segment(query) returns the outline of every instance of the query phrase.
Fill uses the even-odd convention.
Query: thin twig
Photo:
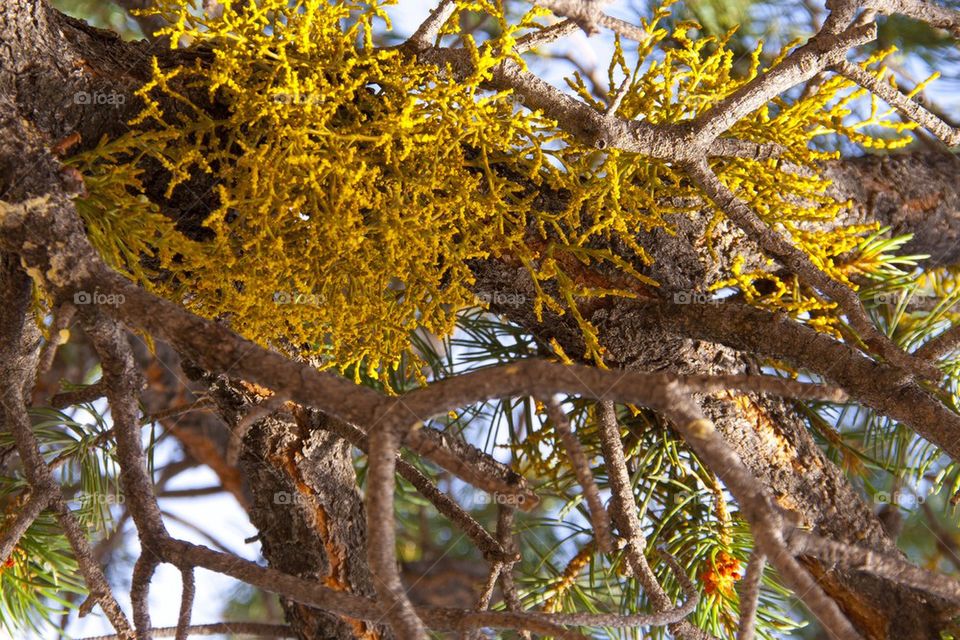
[[[941,375],[938,369],[928,362],[911,356],[903,351],[875,327],[867,315],[857,295],[848,287],[834,280],[818,268],[805,253],[770,228],[743,202],[724,185],[709,166],[705,159],[683,164],[686,172],[693,180],[728,217],[754,241],[772,257],[777,259],[806,283],[822,291],[838,304],[847,315],[851,325],[868,345],[876,349],[880,355],[906,372],[913,373],[932,380],[938,380]]]
[[[181,568],[182,585],[181,604],[176,631],[176,640],[187,640],[189,633],[191,619],[196,587],[194,572],[192,568]]]
[[[442,28],[452,16],[457,9],[457,3],[453,0],[441,0],[437,6],[409,39],[408,43],[419,49],[427,48],[433,45]]]
[[[858,65],[849,62],[845,60],[841,60],[832,66],[836,72],[875,94],[895,108],[906,117],[923,126],[947,145],[952,146],[960,145],[960,128],[953,127],[912,99],[903,94],[899,90],[866,71]]]
[[[567,415],[552,397],[545,402],[548,415],[553,424],[558,436],[565,448],[587,504],[594,537],[597,543],[597,547],[602,553],[609,554],[613,552],[614,546],[611,536],[608,517],[582,445],[573,432]]]
[[[17,508],[16,516],[2,531],[2,537],[0,537],[0,564],[7,560],[11,555],[22,537],[40,514],[49,504],[56,495],[56,491],[48,486],[41,489],[31,489],[30,494],[25,503]]]
[[[740,582],[738,589],[740,600],[740,617],[736,640],[753,640],[754,636],[761,582],[766,561],[765,554],[755,549],[751,554],[744,579]]]
[[[440,514],[447,518],[464,532],[478,548],[487,560],[495,562],[504,562],[517,559],[508,554],[496,539],[468,513],[461,508],[455,501],[444,493],[428,478],[416,468],[402,459],[398,457],[397,466],[398,474],[412,484],[425,498],[431,502]],[[356,426],[328,417],[322,420],[309,420],[305,418],[316,413],[302,410],[293,412],[299,425],[309,427],[319,424],[319,428],[330,431],[347,441],[364,453],[369,453],[369,445],[366,433]]]
[[[151,552],[143,551],[134,566],[130,594],[133,611],[134,622],[138,637],[147,637],[147,630],[152,628],[149,605],[149,589],[155,572],[160,563],[156,556]]]

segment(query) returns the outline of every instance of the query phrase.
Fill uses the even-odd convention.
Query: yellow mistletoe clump
[[[469,262],[493,256],[527,267],[537,287],[536,308],[572,314],[583,330],[588,355],[602,362],[603,346],[577,306],[590,296],[634,296],[643,287],[580,277],[584,265],[606,262],[637,285],[656,285],[637,270],[649,260],[636,238],[689,211],[679,203],[700,197],[680,172],[667,162],[581,145],[540,114],[517,108],[517,98],[486,88],[496,64],[519,59],[512,49],[518,36],[535,28],[545,12],[537,8],[511,24],[500,1],[458,1],[458,11],[484,11],[500,21],[499,35],[478,46],[470,36],[462,37],[474,70],[467,78],[425,63],[404,48],[376,46],[374,34],[388,19],[382,2],[327,0],[221,2],[222,12],[208,14],[192,1],[158,0],[157,11],[172,25],[165,32],[175,46],[191,45],[197,54],[192,65],[164,69],[154,60],[153,77],[139,92],[146,105],[128,134],[71,160],[86,178],[89,194],[77,202],[93,242],[115,268],[201,315],[223,319],[235,329],[266,345],[319,355],[321,364],[376,375],[386,366],[397,367],[415,328],[447,336],[459,311],[477,304]],[[782,145],[787,151],[778,161],[715,160],[712,168],[770,224],[778,224],[839,279],[829,262],[862,230],[839,230],[833,252],[800,225],[832,218],[843,205],[826,196],[826,182],[808,170],[828,154],[812,150],[813,139],[833,132],[878,144],[859,130],[883,118],[850,125],[846,81],[833,78],[812,95],[789,104],[776,101],[737,123],[727,135],[744,140]],[[609,72],[630,79],[617,109],[618,117],[674,123],[694,118],[759,74],[759,48],[747,77],[733,76],[733,57],[723,40],[688,38],[693,24],[669,30],[657,26],[668,13],[663,9],[642,25],[650,37],[639,45],[639,62],[631,71],[619,46]],[[179,230],[163,207],[171,200],[212,203],[201,220],[206,235]],[[162,170],[166,183],[151,198],[141,181],[146,167]],[[577,77],[570,82],[584,100],[603,111],[618,98],[597,101]],[[561,206],[538,207],[537,196],[544,189],[563,195]],[[613,239],[635,255],[614,254],[608,247]],[[446,27],[451,33],[460,16],[456,12]]]

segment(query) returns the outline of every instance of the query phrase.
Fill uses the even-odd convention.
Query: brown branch
[[[132,604],[134,621],[138,639],[147,638],[147,630],[152,628],[149,606],[149,590],[155,572],[160,563],[157,557],[151,552],[144,550],[135,563],[131,583],[130,596]]]
[[[792,532],[788,539],[791,551],[797,555],[804,554],[813,556],[825,561],[883,577],[897,583],[913,587],[960,605],[960,582],[945,575],[925,570],[899,558],[856,545],[839,543],[798,529]]]
[[[597,426],[611,490],[610,514],[620,533],[627,541],[626,554],[635,578],[639,580],[646,591],[648,597],[657,609],[663,610],[670,606],[669,599],[656,579],[644,555],[646,544],[642,531],[642,525],[637,514],[637,508],[623,450],[620,431],[613,402],[605,401],[597,404]]]
[[[476,611],[485,611],[489,608],[500,574],[504,566],[503,562],[495,561],[491,565],[476,606]],[[473,630],[465,633],[461,636],[462,640],[480,640],[482,635],[478,630]]]
[[[953,127],[915,101],[880,79],[866,71],[858,65],[849,62],[844,59],[832,65],[835,71],[873,93],[895,108],[906,117],[926,128],[948,146],[960,145],[960,128]]]
[[[426,48],[433,45],[442,28],[457,10],[457,3],[453,0],[440,0],[439,4],[431,11],[428,17],[408,40],[408,44],[418,49]]]
[[[897,13],[924,22],[933,27],[947,30],[951,32],[953,36],[960,38],[960,12],[925,0],[868,0],[865,5],[882,13]]]
[[[740,601],[740,618],[737,632],[736,640],[753,640],[757,616],[757,610],[763,573],[766,562],[766,556],[761,552],[754,550],[750,557],[745,577],[738,586],[738,590]]]
[[[398,474],[412,484],[425,498],[431,502],[440,514],[447,518],[464,532],[478,548],[486,559],[495,562],[504,562],[516,559],[515,554],[511,555],[473,518],[415,467],[398,457],[397,466]],[[369,453],[369,445],[366,433],[357,427],[334,419],[324,421],[319,427],[315,427],[318,421],[312,421],[304,426],[329,430],[342,438],[365,453]],[[302,415],[294,415],[302,421]]]
[[[399,433],[394,429],[375,428],[368,435],[369,447],[365,505],[368,534],[367,549],[367,560],[379,600],[386,606],[386,615],[391,627],[398,637],[413,640],[427,640],[426,628],[414,609],[400,578],[396,553],[396,538],[394,514],[394,497],[396,462],[400,441]]]
[[[152,536],[166,535],[152,480],[147,474],[147,462],[141,440],[141,427],[139,417],[139,394],[144,385],[142,375],[137,367],[125,333],[116,322],[101,317],[85,318],[85,330],[100,358],[107,396],[111,412],[119,462],[123,472],[120,479],[130,511],[139,533],[145,554],[150,552]]]
[[[297,638],[296,634],[289,626],[252,622],[223,622],[188,626],[185,629],[187,636],[202,636],[227,634],[231,635],[252,636],[268,638]],[[181,627],[161,627],[149,629],[149,634],[153,637],[176,637]],[[123,640],[119,635],[111,635],[89,636],[77,640]]]
[[[876,328],[867,315],[854,291],[831,278],[817,267],[807,255],[768,226],[723,184],[709,166],[705,159],[683,165],[687,173],[721,210],[754,241],[771,256],[777,259],[806,283],[821,290],[837,303],[847,315],[851,325],[868,345],[874,348],[887,360],[908,372],[915,373],[931,380],[939,380],[941,375],[938,369],[924,360],[912,357],[904,352]]]
[[[0,537],[0,564],[7,560],[11,555],[22,537],[41,513],[50,503],[58,493],[48,486],[40,489],[32,489],[25,503],[17,507],[16,515],[10,523],[2,529],[2,537]]]
[[[597,543],[597,549],[606,554],[613,553],[614,547],[611,535],[608,516],[604,507],[586,455],[578,438],[574,435],[567,415],[552,397],[545,402],[547,413],[566,451],[578,481],[583,490],[583,494],[587,504],[591,523],[593,527],[593,536]]]
[[[176,640],[187,640],[190,633],[190,624],[196,588],[194,572],[192,568],[181,568],[182,585],[181,604],[176,631]],[[233,633],[238,633],[234,629]]]
[[[497,504],[497,539],[505,550],[515,555],[516,559],[520,558],[518,545],[514,537],[514,531],[515,509],[508,505]],[[522,605],[514,579],[513,570],[516,564],[516,560],[506,563],[500,573],[500,582],[503,592],[507,610],[511,612],[518,612],[522,610]],[[531,640],[532,636],[527,630],[521,630],[520,635],[523,640]]]
[[[712,140],[780,94],[811,79],[818,73],[837,61],[844,59],[850,49],[873,41],[876,37],[877,29],[875,24],[856,26],[838,35],[822,32],[788,55],[780,64],[755,78],[697,117],[690,126],[698,140]],[[696,163],[697,157],[692,156],[687,161]]]

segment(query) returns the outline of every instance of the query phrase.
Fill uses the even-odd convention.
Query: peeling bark
[[[375,592],[365,556],[366,530],[362,499],[357,484],[350,444],[322,427],[327,417],[320,413],[290,406],[252,424],[241,436],[243,441],[239,465],[251,489],[253,501],[249,512],[270,567],[298,577],[315,580],[334,590],[370,596]],[[281,598],[289,622],[300,637],[328,640],[389,640],[394,637],[384,626],[339,616]],[[233,383],[221,378],[211,384],[211,391],[225,420],[235,429],[248,413],[264,400],[242,384]]]

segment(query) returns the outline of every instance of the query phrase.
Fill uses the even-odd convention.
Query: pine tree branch
[[[769,227],[722,183],[705,160],[684,164],[685,171],[719,208],[770,255],[777,259],[806,283],[822,291],[835,301],[847,315],[850,323],[866,343],[877,350],[881,356],[902,369],[931,380],[938,380],[942,377],[939,370],[924,360],[912,357],[904,352],[888,338],[880,332],[866,314],[859,299],[853,290],[834,280],[813,264],[808,256]]]
[[[910,586],[945,599],[960,606],[960,582],[948,576],[923,569],[889,554],[882,554],[858,545],[839,543],[798,529],[789,534],[788,543],[793,554],[798,555],[804,554],[816,557],[827,562],[878,575],[897,583]]]
[[[4,305],[0,305],[0,363],[0,402],[6,427],[13,435],[27,481],[39,495],[52,495],[50,503],[70,544],[90,594],[87,602],[99,604],[120,636],[132,640],[133,630],[113,594],[100,567],[93,556],[92,550],[84,532],[74,515],[66,505],[60,488],[42,455],[26,409],[25,398],[28,389],[32,388],[32,377],[36,370],[35,363],[39,360],[25,354],[27,350],[35,351],[39,343],[34,337],[39,332],[28,314],[30,285],[28,279],[20,267],[0,255],[0,289],[4,294]],[[32,359],[31,366],[23,366]]]
[[[182,568],[181,573],[182,585],[181,604],[176,631],[176,640],[187,640],[190,633],[190,624],[195,595],[195,571],[191,568]]]
[[[928,24],[933,27],[950,31],[954,37],[960,38],[960,12],[925,0],[868,0],[862,4],[867,7],[886,14],[900,14]]]
[[[898,110],[902,114],[910,120],[917,123],[926,128],[948,146],[955,146],[960,145],[960,128],[952,127],[937,116],[881,79],[869,73],[857,65],[842,59],[833,65],[832,69],[876,95]]]
[[[135,563],[131,583],[130,595],[133,611],[133,618],[138,637],[147,637],[147,630],[152,628],[149,603],[149,593],[152,580],[160,561],[154,550],[144,550]],[[135,498],[126,500],[131,504],[139,501]]]
[[[761,584],[764,569],[766,562],[766,556],[761,552],[754,550],[751,554],[744,579],[740,582],[738,589],[740,600],[740,618],[736,636],[736,640],[753,640],[754,636],[757,616],[757,610]]]
[[[611,535],[608,516],[604,507],[586,455],[579,440],[574,434],[567,416],[555,399],[550,398],[545,401],[547,412],[559,439],[563,444],[587,504],[597,548],[605,554],[612,554],[614,547]]]
[[[415,467],[402,459],[397,459],[398,474],[413,485],[421,495],[431,502],[440,514],[447,518],[465,533],[477,547],[486,559],[495,563],[515,560],[515,554],[511,555],[473,518]],[[294,415],[305,428],[316,428],[328,430],[347,441],[364,453],[369,453],[369,445],[366,433],[354,425],[330,418],[325,420],[313,419],[313,411],[308,417],[301,412]]]
[[[433,45],[442,28],[457,10],[457,3],[453,0],[440,0],[439,4],[432,10],[428,17],[419,27],[409,39],[406,44],[417,49],[424,49]]]

